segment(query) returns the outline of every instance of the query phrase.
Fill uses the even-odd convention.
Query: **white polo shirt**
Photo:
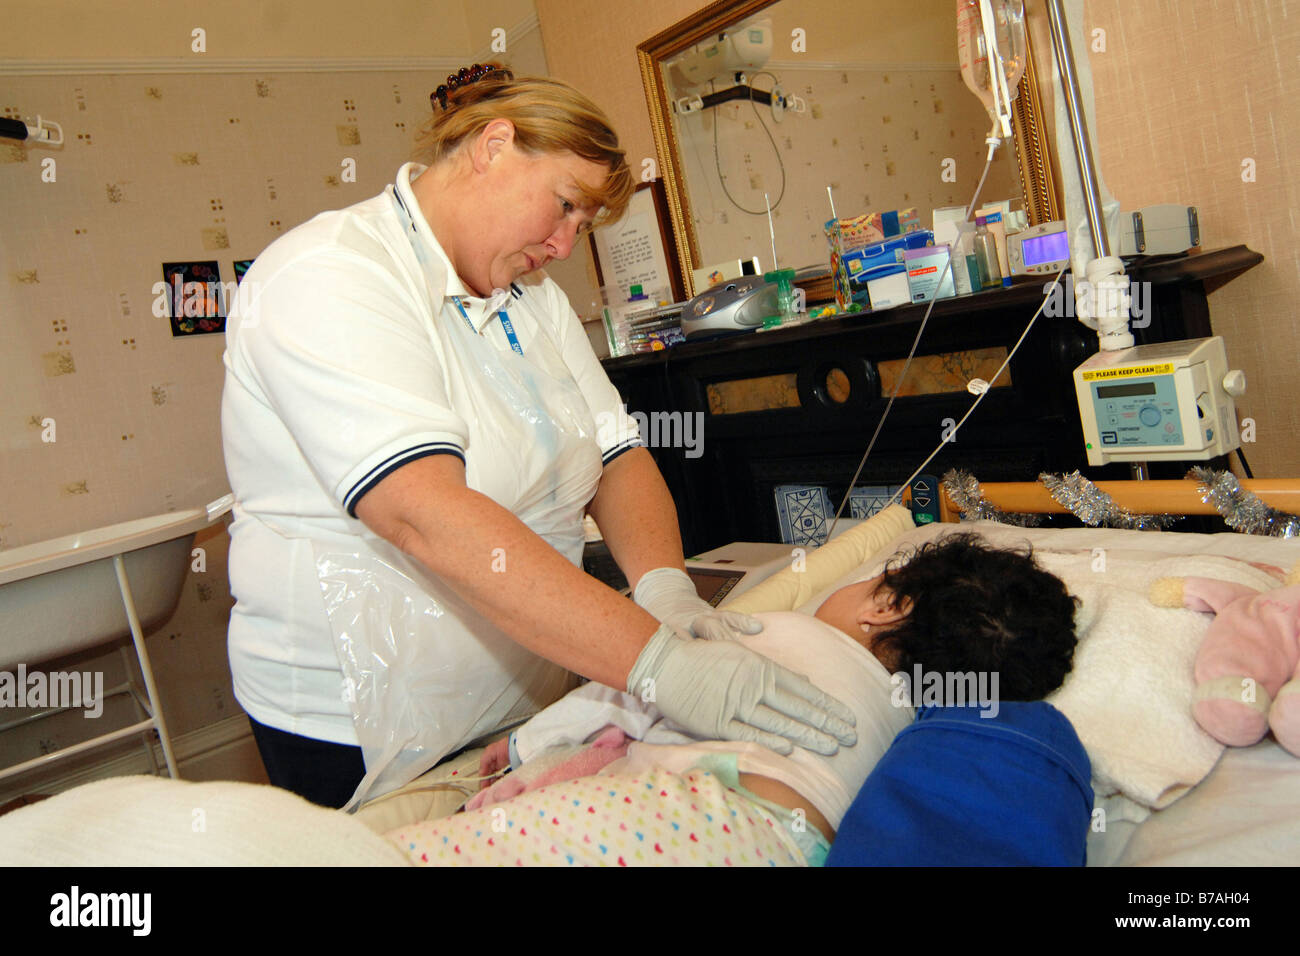
[[[428,454],[455,454],[465,462],[467,484],[517,515],[576,563],[581,562],[581,517],[597,486],[603,465],[640,442],[635,421],[626,414],[564,293],[547,277],[527,275],[486,302],[468,295],[420,211],[409,184],[425,167],[408,162],[382,194],[348,208],[321,214],[270,244],[245,276],[227,323],[222,421],[226,467],[236,499],[229,572],[235,602],[228,636],[236,699],[255,720],[288,732],[347,745],[358,743],[316,565],[318,552],[364,551],[375,538],[354,515],[357,502],[391,471]],[[564,673],[518,647],[469,610],[440,618],[434,642],[467,676],[466,696],[499,698],[478,717],[465,740],[447,741],[447,752],[503,720],[533,712],[563,690]],[[504,309],[523,355],[516,356],[497,309]],[[452,307],[450,296],[461,296],[467,319]]]

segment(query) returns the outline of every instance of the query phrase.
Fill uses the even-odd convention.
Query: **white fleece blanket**
[[[7,866],[403,866],[411,864],[397,848],[350,815],[314,805],[292,793],[269,786],[230,782],[193,783],[147,776],[128,776],[96,781],[0,816],[0,862]]]
[[[1170,804],[1206,777],[1225,748],[1197,725],[1191,713],[1194,659],[1212,617],[1185,609],[1154,607],[1146,597],[1151,583],[1159,577],[1200,575],[1242,583],[1262,590],[1278,586],[1278,576],[1234,558],[1205,555],[1170,556],[1156,552],[1099,549],[1086,551],[1034,551],[1040,566],[1061,578],[1082,603],[1075,620],[1079,642],[1071,675],[1061,689],[1047,699],[1071,720],[1092,761],[1093,785],[1100,806],[1123,819],[1141,819],[1148,814],[1115,798],[1120,795],[1143,808],[1160,809]]]

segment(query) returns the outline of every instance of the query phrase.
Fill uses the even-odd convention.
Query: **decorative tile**
[[[900,486],[857,486],[851,492],[849,505],[851,517],[855,519],[866,519],[876,514],[886,506],[891,498],[898,490]]]
[[[782,485],[775,488],[775,500],[782,541],[787,544],[802,545],[819,545],[824,541],[834,510],[825,487],[798,485]]]

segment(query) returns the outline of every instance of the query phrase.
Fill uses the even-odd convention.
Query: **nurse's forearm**
[[[622,454],[605,468],[597,493],[587,509],[596,522],[611,553],[633,588],[646,572],[663,566],[685,570],[682,547],[675,504],[648,449],[638,447]]]
[[[426,566],[476,610],[522,646],[578,674],[622,690],[640,652],[660,624],[651,615],[579,569],[509,512],[487,497],[464,486],[462,463],[452,456],[432,456],[401,467],[364,496],[356,508],[358,516],[374,531]]]

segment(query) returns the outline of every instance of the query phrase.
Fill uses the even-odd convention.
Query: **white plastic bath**
[[[234,497],[229,495],[204,507],[158,515],[0,551],[0,670],[12,670],[20,664],[31,666],[101,645],[130,633],[134,639],[149,702],[139,701],[151,719],[0,772],[0,779],[153,727],[158,730],[170,774],[177,776],[143,639],[144,631],[166,620],[175,609],[190,565],[193,535],[230,511]]]

